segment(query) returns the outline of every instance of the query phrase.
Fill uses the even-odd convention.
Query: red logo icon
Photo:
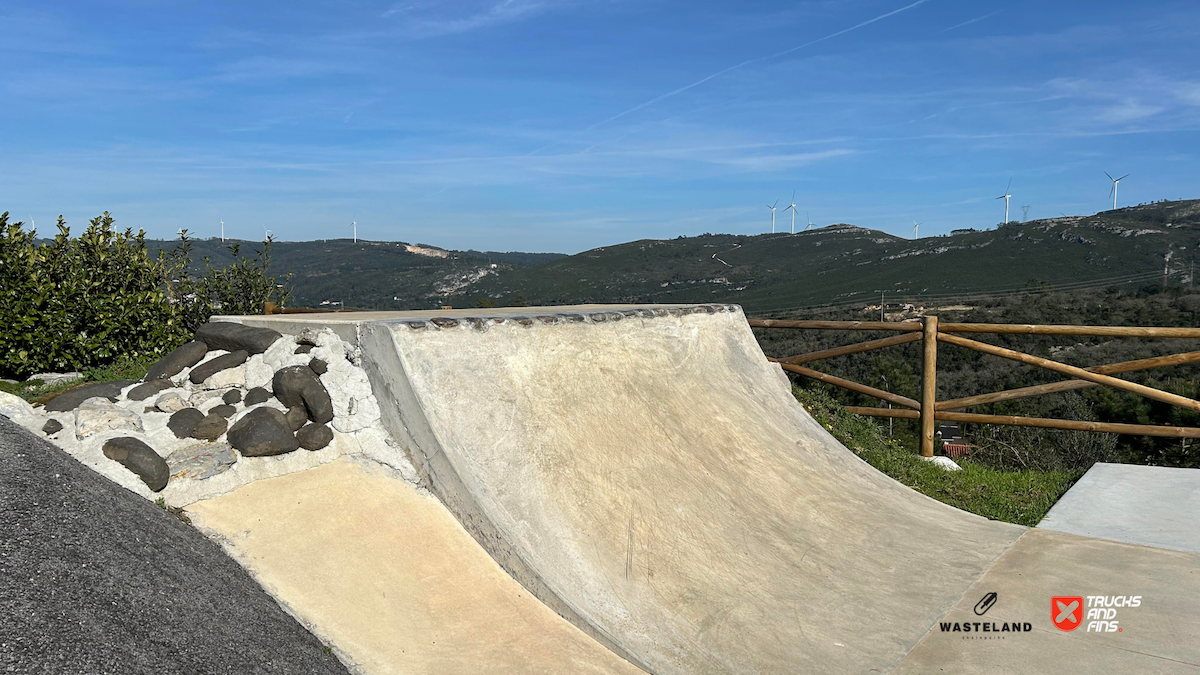
[[[1083,596],[1056,596],[1051,598],[1051,615],[1054,625],[1062,631],[1072,631],[1079,627],[1083,618]]]

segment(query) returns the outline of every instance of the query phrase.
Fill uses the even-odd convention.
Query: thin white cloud
[[[1124,123],[1146,118],[1163,111],[1163,107],[1145,104],[1134,98],[1127,98],[1113,105],[1105,107],[1095,115],[1098,120],[1111,123]]]
[[[407,21],[402,27],[403,31],[413,37],[433,37],[463,33],[515,21],[540,12],[548,8],[548,4],[544,2],[524,0],[502,0],[476,12],[458,17],[431,17],[417,16],[421,10],[436,6],[431,3],[423,2],[409,2],[397,4],[384,13],[384,17],[403,16]]]
[[[930,0],[918,0],[911,4],[862,22],[850,27],[773,54],[744,61],[706,76],[692,83],[663,94],[609,117],[567,137],[568,139],[595,129],[640,110],[687,91],[728,73],[753,64],[771,60],[848,33],[921,5]],[[555,144],[534,150],[532,154],[536,154]]]

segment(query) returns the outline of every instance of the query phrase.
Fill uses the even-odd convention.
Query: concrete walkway
[[[1175,550],[1200,553],[1200,469],[1174,468],[1102,463],[1097,463],[1057,502],[1039,524],[1038,528]]]

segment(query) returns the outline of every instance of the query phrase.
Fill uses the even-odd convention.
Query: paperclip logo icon
[[[1069,632],[1078,628],[1082,622],[1084,605],[1082,596],[1054,596],[1051,601],[1051,615],[1054,625],[1060,630]]]

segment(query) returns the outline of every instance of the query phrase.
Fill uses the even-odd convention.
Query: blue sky
[[[1132,175],[1120,185],[1120,203],[1200,197],[1200,7],[1193,3],[1079,1],[983,3],[939,0],[833,0],[816,3],[541,0],[285,2],[8,2],[0,4],[0,208],[48,233],[59,212],[77,227],[106,208],[122,223],[166,238],[182,227],[212,237],[223,217],[229,237],[260,238],[265,228],[288,240],[349,236],[352,216],[364,238],[428,243],[453,248],[573,252],[622,241],[716,232],[756,233],[770,230],[769,202],[779,199],[778,227],[791,226],[783,209],[795,189],[802,226],[806,211],[819,226],[843,221],[911,237],[914,218],[925,237],[959,227],[989,227],[1003,220],[1002,191],[1011,176],[1014,220],[1028,204],[1030,218],[1104,210],[1109,187],[1103,172]]]

